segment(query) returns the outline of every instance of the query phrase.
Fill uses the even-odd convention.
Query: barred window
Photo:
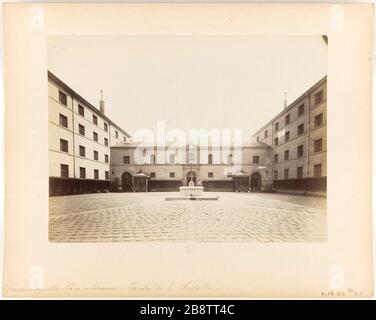
[[[297,157],[302,157],[303,155],[303,145],[301,145],[297,147]]]
[[[60,165],[61,169],[61,177],[65,177],[65,178],[69,177],[69,166],[65,164],[62,164]]]
[[[317,115],[314,118],[314,126],[317,127],[321,125],[322,125],[323,121],[323,114],[321,113]]]
[[[67,106],[67,95],[63,92],[59,90],[59,102],[66,106]]]
[[[299,106],[298,109],[298,116],[300,116],[304,114],[304,104],[303,104]]]
[[[68,118],[65,116],[61,114],[59,114],[59,124],[64,127],[67,128],[68,126]]]
[[[80,134],[84,136],[85,134],[85,127],[83,125],[79,124],[79,134]]]
[[[78,111],[79,115],[83,116],[84,118],[85,111],[83,106],[79,105],[78,106]]]
[[[284,179],[289,179],[289,169],[284,169]]]
[[[85,151],[85,147],[83,146],[79,146],[79,154],[81,157],[85,157],[86,152]]]
[[[318,152],[322,151],[322,140],[321,138],[314,141],[314,152]]]
[[[60,139],[60,151],[64,152],[68,152],[68,141],[63,139]]]
[[[297,128],[297,134],[300,135],[304,133],[304,123],[300,124]]]
[[[321,177],[322,175],[322,166],[321,164],[317,164],[315,165],[314,166],[314,177]]]
[[[82,179],[86,178],[86,169],[84,167],[80,167],[80,178],[84,178]]]
[[[323,100],[323,92],[322,90],[320,91],[317,93],[316,93],[314,97],[316,98],[314,98],[315,100],[315,105],[316,105],[320,104]]]
[[[297,179],[299,179],[303,178],[303,167],[297,167]]]

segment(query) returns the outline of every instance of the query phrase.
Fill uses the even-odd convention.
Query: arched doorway
[[[192,171],[191,171],[187,173],[187,186],[191,180],[193,181],[195,185],[197,185],[196,182],[196,173]]]
[[[261,189],[261,177],[260,173],[256,172],[251,175],[251,191],[260,191]]]
[[[131,192],[132,190],[132,175],[130,173],[126,172],[124,172],[122,176],[122,188],[124,192]]]

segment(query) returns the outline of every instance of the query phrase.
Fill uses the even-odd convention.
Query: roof
[[[79,100],[93,111],[103,118],[113,126],[115,127],[121,132],[128,137],[132,136],[126,132],[119,126],[111,120],[103,113],[92,104],[76,92],[70,87],[50,71],[48,69],[48,78],[50,79],[62,87],[67,91],[75,98]]]
[[[149,146],[145,145],[142,145],[142,142],[121,142],[111,147],[112,148],[135,148],[139,147],[150,148],[158,147],[158,145]],[[247,142],[242,144],[239,148],[271,148],[268,144],[261,142]],[[174,146],[176,145],[170,147],[184,148],[188,148],[189,146],[190,145]],[[209,147],[205,145],[200,147],[204,148]],[[166,146],[163,147],[167,148],[171,146],[166,145]],[[237,146],[234,147],[237,148]]]
[[[149,175],[146,174],[142,172],[140,172],[135,174],[134,175],[134,176],[139,177],[144,177],[149,178]]]
[[[296,99],[285,108],[282,110],[275,116],[263,126],[259,129],[252,135],[253,137],[257,135],[261,131],[265,129],[269,126],[277,119],[290,110],[300,101],[304,99],[304,98],[327,80],[327,76],[325,76],[317,82],[312,86]]]

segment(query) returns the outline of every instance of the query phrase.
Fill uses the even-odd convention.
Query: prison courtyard
[[[165,201],[166,197],[173,197],[178,192],[150,192],[148,193],[107,193],[87,194],[53,197],[49,197],[49,238],[50,242],[72,243],[95,242],[153,242],[157,241],[172,242],[321,242],[326,241],[326,197],[265,193],[204,192],[208,197],[220,197],[216,201],[197,201],[185,200]]]

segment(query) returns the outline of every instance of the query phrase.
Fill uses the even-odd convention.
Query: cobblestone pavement
[[[152,192],[154,193],[120,193],[92,194],[54,197],[50,197],[49,237],[51,242],[112,242],[135,241],[172,241],[207,242],[315,242],[326,241],[326,198],[292,195],[257,193],[204,193],[208,196],[220,196],[218,201],[165,201],[166,196],[175,196],[179,193]]]

